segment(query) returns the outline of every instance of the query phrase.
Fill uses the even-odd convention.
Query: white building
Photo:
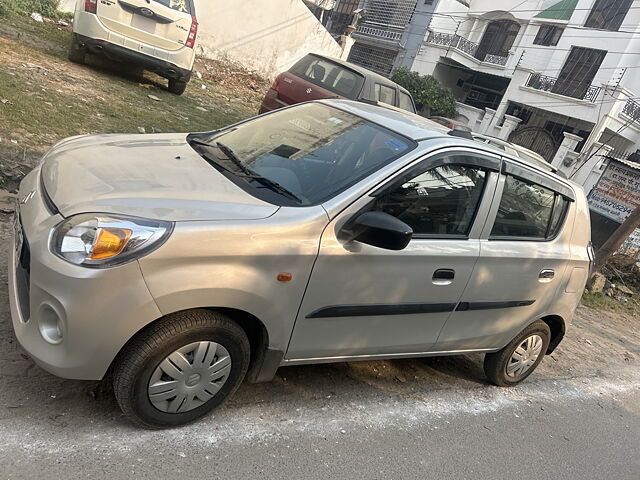
[[[433,75],[452,90],[459,103],[460,119],[467,122],[476,131],[508,139],[538,152],[583,183],[588,189],[598,177],[602,153],[630,151],[640,147],[640,0],[532,0],[523,2],[499,0],[439,0],[421,49],[411,65],[411,70]]]

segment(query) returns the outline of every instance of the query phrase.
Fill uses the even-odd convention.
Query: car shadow
[[[86,66],[104,75],[128,81],[167,90],[166,80],[159,76],[133,63],[116,61],[109,58],[104,55],[88,54],[86,57]]]

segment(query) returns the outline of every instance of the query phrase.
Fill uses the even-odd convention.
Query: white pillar
[[[342,51],[340,58],[346,61],[349,55],[350,51],[356,41],[349,35],[342,35],[340,38],[340,44]]]
[[[480,126],[480,133],[487,134],[490,126],[496,115],[496,110],[487,107],[485,109],[485,113],[482,119]]]
[[[522,121],[520,118],[510,115],[504,114],[504,120],[503,125],[500,129],[498,137],[504,140],[508,140],[510,135],[517,127]]]
[[[574,152],[576,147],[583,139],[583,138],[573,134],[567,132],[563,132],[564,138],[553,159],[551,163],[555,167],[560,169],[564,164],[565,158],[569,152]]]

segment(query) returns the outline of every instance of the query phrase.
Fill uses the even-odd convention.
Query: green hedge
[[[417,106],[420,110],[427,109],[429,115],[442,116],[455,119],[457,112],[455,99],[450,89],[443,86],[433,76],[427,75],[423,76],[416,72],[410,71],[404,66],[395,70],[390,79],[407,89],[412,95]]]

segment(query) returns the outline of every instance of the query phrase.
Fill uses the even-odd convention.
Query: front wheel
[[[187,82],[175,80],[176,79],[169,79],[168,84],[168,90],[172,93],[178,95],[182,95],[185,91],[187,86]]]
[[[516,385],[525,379],[532,373],[542,360],[549,345],[551,334],[548,325],[541,320],[537,320],[517,335],[515,339],[498,352],[490,353],[485,355],[484,366],[485,373],[491,382],[498,386],[506,387]]]
[[[191,422],[209,413],[235,391],[242,381],[248,368],[250,352],[249,342],[245,333],[237,324],[222,314],[205,310],[193,310],[170,315],[144,330],[129,342],[117,360],[114,372],[114,392],[121,409],[131,421],[145,428],[156,429],[178,426]]]

